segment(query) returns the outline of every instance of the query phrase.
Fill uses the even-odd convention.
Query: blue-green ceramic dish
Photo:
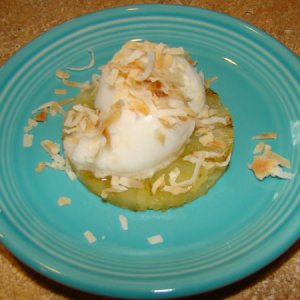
[[[300,101],[300,60],[280,43],[257,28],[233,18],[215,12],[189,7],[161,5],[139,5],[96,12],[65,23],[40,36],[22,49],[1,68],[0,148],[0,241],[22,261],[42,274],[66,285],[92,293],[127,298],[163,298],[184,296],[216,289],[243,278],[268,264],[289,248],[300,237]],[[94,49],[97,67],[105,64],[125,41],[132,40],[149,40],[184,47],[198,63],[199,70],[203,70],[206,78],[217,75],[218,79],[212,86],[232,113],[235,131],[235,146],[230,167],[208,194],[183,207],[162,212],[132,212],[104,203],[78,182],[69,180],[64,172],[47,169],[40,173],[35,172],[36,163],[50,159],[38,143],[45,138],[60,142],[62,118],[57,116],[33,129],[34,140],[32,148],[22,148],[23,129],[34,108],[47,101],[65,98],[53,94],[54,89],[64,87],[54,73],[58,68],[86,65],[89,61],[88,49]],[[266,179],[260,183],[246,166],[251,162],[255,143],[251,136],[270,131],[278,133],[278,139],[270,142],[274,151],[290,159],[295,176],[292,180]],[[85,81],[98,71],[96,67],[80,72],[72,72],[72,80]],[[146,238],[161,233],[165,242],[151,246]],[[72,205],[59,207],[56,200],[62,195],[72,198]],[[127,217],[129,227],[127,231],[122,230],[117,217],[121,214]],[[89,229],[98,239],[90,245],[82,234]],[[69,88],[68,96],[74,96],[78,90]]]

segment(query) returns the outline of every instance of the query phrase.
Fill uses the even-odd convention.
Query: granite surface
[[[299,57],[300,55],[300,0],[294,0],[231,0],[223,1],[213,0],[191,1],[136,1],[64,0],[0,0],[0,65],[10,58],[19,48],[28,43],[34,38],[53,27],[80,15],[102,9],[123,5],[142,3],[170,3],[196,6],[222,12],[246,21],[260,28],[275,37]],[[190,299],[293,299],[300,299],[300,239],[296,244],[274,262],[260,271],[241,281],[224,288],[199,296]],[[92,295],[77,291],[54,282],[38,274],[26,266],[12,255],[4,246],[0,243],[0,299],[20,299],[24,300],[31,299],[50,299],[54,300],[69,299],[109,299],[105,297]]]

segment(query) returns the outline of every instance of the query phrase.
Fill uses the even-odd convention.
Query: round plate
[[[176,297],[208,291],[228,284],[247,276],[274,260],[297,240],[300,234],[300,191],[299,169],[300,163],[299,60],[281,44],[255,27],[222,14],[190,7],[159,5],[141,5],[96,12],[62,24],[31,42],[6,63],[1,70],[0,156],[0,233],[1,241],[21,260],[42,274],[66,285],[97,294],[133,298]],[[145,40],[184,47],[198,63],[199,71],[203,70],[206,78],[218,76],[212,86],[230,109],[235,127],[235,148],[229,169],[208,194],[183,207],[162,212],[130,212],[105,203],[89,192],[77,181],[71,181],[64,172],[47,169],[38,174],[34,169],[39,161],[50,161],[40,146],[40,141],[47,138],[60,143],[62,118],[57,115],[32,130],[34,138],[32,148],[22,148],[23,129],[34,108],[47,101],[62,99],[67,96],[54,96],[54,88],[63,88],[61,81],[55,77],[55,70],[69,66],[82,66],[88,64],[90,57],[87,50],[94,49],[97,67],[105,64],[126,40]],[[256,143],[251,136],[270,131],[278,133],[278,139],[269,142],[276,152],[291,160],[292,172],[297,173],[292,180],[267,179],[262,182],[256,179],[246,165],[251,162]],[[71,72],[73,81],[87,81],[98,71],[96,66],[91,69],[79,72]],[[61,196],[71,197],[72,205],[59,207],[56,200]],[[159,234],[163,237],[164,243],[150,245],[146,238]],[[96,243],[89,244],[83,235],[87,229],[97,237]],[[128,221],[128,231],[122,230],[118,215],[124,215]],[[76,95],[77,88],[69,88],[67,97]]]

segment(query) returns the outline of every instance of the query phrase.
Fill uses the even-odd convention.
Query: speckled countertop
[[[275,37],[297,55],[300,56],[300,0],[235,0],[221,1],[217,0],[185,1],[135,1],[65,0],[0,0],[0,66],[4,63],[21,47],[29,42],[35,37],[55,26],[80,15],[102,9],[123,5],[142,3],[168,3],[191,5],[223,12],[246,21],[260,28]],[[200,299],[300,299],[300,240],[294,246],[273,263],[257,273],[237,283],[213,292],[192,298]],[[63,299],[109,299],[104,297],[96,296],[77,291],[54,282],[43,277],[27,267],[12,255],[4,246],[0,244],[0,299],[20,299],[24,300],[31,299],[50,299],[54,300]]]

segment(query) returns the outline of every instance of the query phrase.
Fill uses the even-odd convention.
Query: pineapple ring
[[[222,103],[217,94],[207,87],[206,91],[207,103],[206,107],[197,121],[196,128],[189,141],[185,146],[180,156],[167,167],[155,173],[152,178],[141,180],[111,176],[100,178],[96,178],[92,172],[80,170],[78,171],[74,165],[72,166],[80,181],[86,186],[88,190],[100,196],[103,200],[115,205],[135,211],[141,211],[149,209],[158,210],[164,210],[181,206],[186,203],[190,202],[207,193],[208,191],[224,173],[228,166],[233,146],[233,142],[234,136],[231,116],[228,110]],[[93,108],[92,99],[93,87],[85,90],[78,95],[76,102]],[[63,138],[69,135],[64,133]]]

